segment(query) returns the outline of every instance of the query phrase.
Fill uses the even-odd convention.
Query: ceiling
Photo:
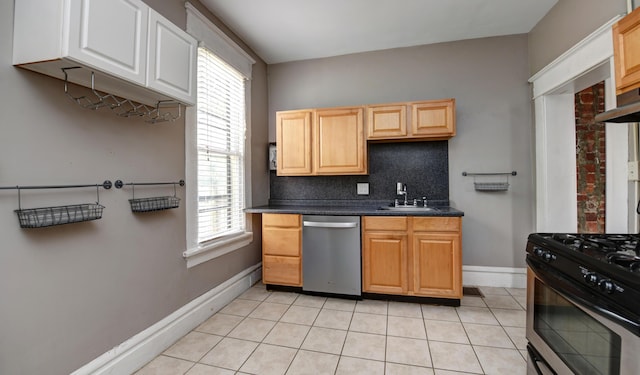
[[[268,64],[341,55],[369,51],[495,36],[528,33],[558,0],[200,0],[206,6],[240,37]]]

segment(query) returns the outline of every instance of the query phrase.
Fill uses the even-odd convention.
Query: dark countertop
[[[248,213],[270,213],[293,214],[318,215],[333,215],[374,216],[421,216],[444,217],[457,217],[464,216],[464,212],[447,205],[434,204],[432,211],[408,211],[386,210],[380,209],[380,207],[389,206],[388,202],[309,202],[283,202],[273,202],[268,205],[253,207],[244,210]]]

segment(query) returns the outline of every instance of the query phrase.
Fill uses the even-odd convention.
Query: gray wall
[[[449,196],[452,205],[464,211],[463,228],[463,261],[464,265],[523,267],[526,236],[534,229],[533,160],[533,139],[529,92],[527,81],[529,73],[527,58],[527,35],[516,35],[406,48],[279,64],[269,66],[269,116],[270,140],[275,141],[275,114],[277,110],[354,105],[455,97],[457,108],[457,136],[448,141],[449,159]],[[473,190],[473,178],[461,176],[462,171],[477,172],[502,172],[517,170],[518,176],[511,178],[510,191],[501,193],[480,193]]]
[[[626,0],[560,0],[548,13],[529,33],[529,52],[530,74],[534,74],[598,28],[617,15],[626,13]]]
[[[17,192],[12,190],[0,191],[0,352],[0,374],[67,374],[147,328],[195,298],[236,274],[260,261],[260,232],[256,231],[253,245],[188,270],[181,255],[185,248],[185,215],[184,204],[178,209],[143,215],[132,215],[127,201],[131,190],[100,190],[100,202],[106,206],[102,220],[40,229],[20,229],[14,209],[18,208]],[[78,107],[64,96],[61,81],[13,67],[11,63],[12,49],[13,1],[1,1],[0,10],[0,186],[49,184],[92,183],[118,179],[126,181],[172,181],[184,177],[184,121],[152,125],[139,120],[118,117],[108,110],[90,111]],[[268,186],[266,167],[267,134],[266,65],[255,57],[252,104],[253,182],[258,186]],[[23,208],[92,202],[96,199],[93,188],[53,191],[22,191]],[[148,0],[149,4],[181,27],[185,24],[184,1]],[[253,189],[253,204],[267,204],[268,195],[265,189]],[[163,195],[174,191],[161,188],[139,189],[136,194]],[[184,189],[178,188],[178,196],[184,200]],[[259,229],[259,219],[253,225]]]

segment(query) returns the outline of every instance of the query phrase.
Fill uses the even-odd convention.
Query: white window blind
[[[198,50],[198,78],[197,121],[197,164],[198,198],[197,206],[198,218],[198,244],[245,231],[245,219],[243,211],[245,204],[244,198],[245,112],[245,80],[237,71],[218,58],[211,51],[201,47]]]

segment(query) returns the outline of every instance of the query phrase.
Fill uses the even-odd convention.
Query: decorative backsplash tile
[[[429,141],[427,142],[389,143],[369,143],[369,176],[276,176],[275,170],[270,172],[270,200],[277,200],[387,200],[391,202],[396,198],[402,198],[396,196],[396,182],[406,183],[409,199],[425,197],[430,200],[448,201],[449,197],[448,156],[448,141]],[[359,196],[356,189],[358,182],[368,182],[370,192],[369,196]]]

